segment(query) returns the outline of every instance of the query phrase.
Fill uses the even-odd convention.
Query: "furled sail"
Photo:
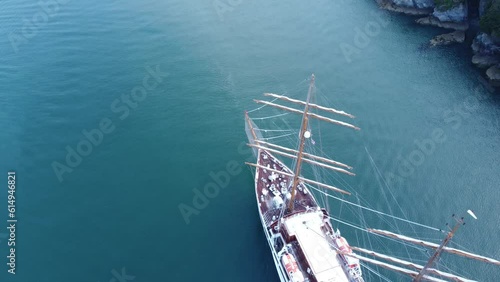
[[[326,107],[315,104],[309,103],[309,107],[314,108],[328,112],[345,116],[350,118],[354,118],[354,116],[350,114],[343,111],[338,110],[331,108]],[[279,99],[297,104],[304,105],[306,105],[306,102],[299,100],[290,98],[286,96],[270,93],[264,93],[265,96],[267,96]]]
[[[440,246],[437,244],[421,240],[398,234],[388,231],[376,229],[368,229],[368,231],[378,234],[387,236],[388,237],[394,238],[409,242],[423,246],[429,247],[433,249],[436,249]],[[473,259],[493,264],[500,265],[500,261],[490,258],[472,253],[461,250],[455,248],[447,247],[443,247],[443,251]]]
[[[322,157],[307,153],[304,152],[303,155],[308,158],[318,160],[323,162],[328,163],[346,168],[350,170],[352,169],[352,167],[346,164],[337,161]],[[279,149],[283,151],[290,152],[296,154],[298,153],[298,151],[293,149],[288,148],[260,140],[256,140],[256,142],[267,146],[270,147]]]
[[[418,272],[400,267],[396,266],[376,260],[361,256],[354,253],[349,253],[351,254],[345,254],[343,255],[351,256],[358,259],[362,261],[365,261],[378,266],[400,273],[408,275],[412,277],[416,277],[418,274]],[[430,281],[439,282],[445,282],[447,281],[433,277],[426,276],[426,280]]]
[[[312,113],[307,113],[307,116],[311,117],[328,122],[335,124],[340,125],[354,129],[359,130],[360,130],[360,128],[348,123],[336,120],[326,117]],[[257,103],[266,105],[291,112],[299,114],[305,113],[301,110],[296,109],[284,106],[266,101],[260,100],[253,100]]]
[[[335,167],[318,162],[307,158],[302,158],[302,161],[312,164],[320,166],[335,171],[343,173],[349,175],[354,176],[355,174],[351,172],[341,168]],[[281,151],[265,147],[258,145],[251,144],[247,144],[248,146],[253,147],[259,149],[267,150],[267,151],[275,153],[279,155],[283,155],[283,156],[296,159],[298,157],[297,156],[290,154],[282,152]]]
[[[423,269],[423,266],[410,262],[396,258],[383,254],[357,247],[351,246],[352,250],[364,253],[380,258],[384,259],[392,263],[400,264],[404,266],[413,268],[419,271]],[[437,269],[430,268],[426,271],[431,274],[438,275],[445,278],[450,279],[453,281],[462,282],[472,282],[475,280],[471,280],[462,277],[445,272],[437,270]]]

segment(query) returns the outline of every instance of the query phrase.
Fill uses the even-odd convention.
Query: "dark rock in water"
[[[416,20],[417,23],[424,25],[428,25],[440,27],[449,29],[453,29],[457,30],[464,31],[468,29],[468,23],[466,22],[443,22],[441,21],[437,18],[433,16],[430,16],[422,18]]]
[[[472,63],[476,65],[477,67],[482,68],[487,68],[496,64],[498,64],[500,63],[500,59],[498,56],[486,55],[477,54],[472,57]]]
[[[500,44],[496,43],[494,38],[485,33],[479,33],[475,38],[473,41],[472,48],[475,54],[488,55],[500,55]]]
[[[500,87],[500,65],[496,65],[491,67],[486,71],[486,74],[492,85],[496,87]]]
[[[448,45],[454,43],[463,43],[465,39],[465,32],[463,31],[455,31],[450,33],[439,35],[430,40],[430,45],[433,46]]]

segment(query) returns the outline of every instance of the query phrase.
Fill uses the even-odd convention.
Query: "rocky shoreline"
[[[474,54],[472,58],[472,63],[478,67],[485,70],[485,74],[492,86],[500,87],[500,0],[376,0],[380,7],[386,10],[416,16],[423,16],[415,21],[419,24],[434,26],[454,31],[442,34],[430,39],[429,43],[431,47],[465,42],[466,33],[474,24],[474,30],[478,30],[471,46]]]

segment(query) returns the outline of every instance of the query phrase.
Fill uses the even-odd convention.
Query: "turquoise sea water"
[[[279,281],[258,219],[251,171],[242,164],[252,156],[240,145],[246,141],[242,111],[256,107],[251,100],[265,92],[306,94],[304,80],[314,71],[322,94],[335,106],[355,114],[360,133],[334,128],[323,135],[326,149],[339,160],[354,165],[357,175],[343,183],[370,207],[443,229],[453,213],[464,215],[467,209],[474,209],[480,220],[469,219],[451,245],[500,259],[499,216],[500,100],[482,85],[478,71],[469,65],[466,47],[428,49],[422,46],[441,31],[414,25],[412,18],[381,12],[372,1],[292,1],[285,3],[274,1],[67,1],[45,9],[34,1],[7,1],[0,3],[0,173],[5,184],[0,195],[0,281],[31,282],[82,281]],[[16,275],[7,273],[7,173],[15,169],[17,178]],[[193,193],[229,170],[233,172],[228,183],[187,225],[179,210],[179,204],[192,205]],[[497,281],[500,268],[446,255],[439,263],[440,269],[455,271],[481,281]],[[422,253],[411,248],[390,248],[392,243],[376,239],[371,240],[355,229],[339,225],[351,243],[422,262]],[[89,155],[72,159],[74,167],[57,177],[53,162],[66,165],[67,150],[77,150],[86,133],[102,127],[109,131],[96,139],[94,145],[79,148]],[[332,213],[358,225],[391,229],[395,224],[364,212],[366,223],[331,201]],[[440,233],[401,224],[396,226],[405,234],[439,242]],[[439,140],[417,165],[406,165],[420,145],[430,139]],[[126,101],[126,95],[138,90],[147,76],[150,87],[137,103]],[[404,277],[379,270],[392,281],[406,281]],[[156,68],[169,76],[151,76]],[[380,281],[366,270],[367,281]],[[34,28],[28,22],[34,19],[41,22]],[[386,178],[387,188],[374,167]],[[358,30],[369,31],[363,39]]]

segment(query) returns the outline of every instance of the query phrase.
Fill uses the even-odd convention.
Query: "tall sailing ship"
[[[259,128],[249,114],[245,111],[245,127],[250,146],[256,157],[256,163],[245,163],[255,168],[255,191],[259,215],[279,277],[281,282],[365,282],[361,267],[372,270],[368,265],[380,267],[406,275],[414,281],[474,281],[455,274],[438,270],[434,265],[442,252],[446,252],[500,266],[500,261],[447,246],[459,227],[464,224],[463,218],[456,218],[456,224],[447,233],[443,241],[439,244],[416,239],[393,232],[377,229],[365,229],[370,233],[396,240],[425,247],[434,252],[425,265],[419,264],[351,245],[341,234],[339,229],[333,227],[331,220],[335,220],[329,213],[328,209],[319,205],[312,191],[329,191],[346,195],[351,195],[348,191],[335,187],[320,180],[304,178],[301,173],[302,164],[307,163],[313,166],[353,176],[352,167],[336,160],[306,152],[306,146],[314,146],[315,142],[312,138],[310,118],[358,130],[357,126],[313,112],[313,110],[354,119],[354,116],[346,112],[312,103],[315,92],[315,76],[311,75],[307,97],[305,101],[295,99],[282,95],[267,93],[263,94],[273,101],[254,100],[263,107],[269,106],[290,113],[294,113],[302,116],[297,142],[299,147],[294,149],[271,143],[269,138],[264,138],[263,132],[274,131]],[[289,168],[277,156],[289,158],[293,161],[293,168]],[[301,107],[291,107],[275,103],[278,99]],[[475,214],[470,209],[468,213],[475,218]],[[411,223],[409,219],[399,219]]]

